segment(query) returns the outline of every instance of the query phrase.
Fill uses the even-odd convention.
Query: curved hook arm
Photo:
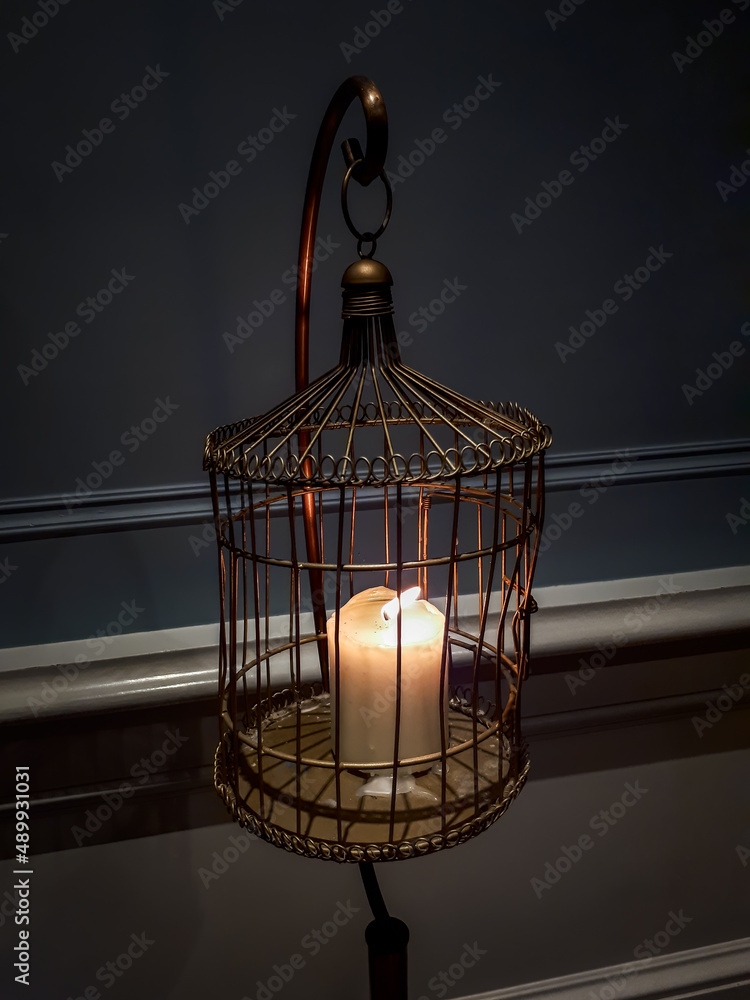
[[[323,184],[331,150],[340,124],[351,103],[358,98],[362,105],[367,127],[366,146],[363,160],[353,171],[354,178],[365,187],[380,175],[384,167],[387,148],[388,127],[386,109],[381,93],[372,81],[362,76],[352,76],[342,83],[329,103],[319,130],[312,156],[306,187],[298,259],[298,280],[296,300],[295,347],[296,392],[307,387],[309,380],[309,317],[313,254]]]
[[[295,349],[296,392],[305,389],[309,382],[309,313],[314,245],[323,184],[331,150],[340,124],[350,104],[359,97],[365,116],[367,129],[366,152],[351,173],[365,187],[382,173],[387,149],[387,117],[382,95],[373,82],[366,77],[354,76],[347,79],[338,89],[329,103],[319,130],[312,156],[305,194],[298,261],[298,280],[296,300]],[[309,569],[315,631],[318,636],[318,652],[324,689],[329,687],[324,587],[323,572],[318,569]],[[320,563],[320,545],[314,494],[307,491],[302,497],[303,515],[307,553],[310,562]],[[362,155],[357,140],[348,140],[343,144],[345,157],[350,168]],[[299,446],[303,451],[309,442],[309,432],[299,431]]]

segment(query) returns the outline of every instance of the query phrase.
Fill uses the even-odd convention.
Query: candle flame
[[[395,617],[399,611],[399,607],[404,608],[415,602],[420,593],[420,587],[413,587],[403,592],[400,596],[393,599],[384,605],[381,610],[381,614],[384,620],[388,621]]]

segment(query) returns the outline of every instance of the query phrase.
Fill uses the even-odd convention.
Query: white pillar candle
[[[383,587],[376,587],[355,595],[339,612],[339,671],[337,670],[335,642],[336,613],[327,622],[332,720],[332,744],[335,748],[336,677],[339,672],[340,721],[339,726],[339,759],[345,762],[382,762],[394,759],[396,711],[398,623],[399,611],[396,591]],[[414,599],[420,591],[415,588],[401,596],[401,700],[399,754],[400,759],[441,751],[440,682],[445,615],[427,601]]]

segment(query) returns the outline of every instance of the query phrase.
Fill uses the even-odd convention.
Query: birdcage
[[[373,256],[390,214],[390,190],[384,170],[386,118],[382,99],[370,81],[352,77],[337,93],[327,112],[313,156],[303,219],[297,307],[297,392],[267,413],[216,429],[207,439],[204,464],[210,475],[220,561],[220,737],[215,766],[216,785],[234,818],[271,843],[301,855],[344,862],[371,862],[416,857],[461,843],[486,829],[504,812],[525,782],[529,764],[520,727],[521,688],[528,671],[532,579],[542,522],[544,454],[551,432],[520,405],[473,401],[402,363],[394,320],[390,271]],[[347,106],[357,96],[362,102],[369,130],[365,155],[353,139],[344,144],[345,168],[342,196],[346,221],[357,237],[359,257],[344,273],[340,362],[310,383],[307,354],[311,264],[322,181],[335,131]],[[383,225],[373,232],[356,231],[345,205],[350,180],[365,184],[382,179],[388,202]]]

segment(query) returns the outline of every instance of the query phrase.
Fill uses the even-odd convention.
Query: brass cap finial
[[[379,261],[369,258],[362,258],[349,265],[342,278],[342,287],[370,285],[393,285],[392,277],[387,267]]]

